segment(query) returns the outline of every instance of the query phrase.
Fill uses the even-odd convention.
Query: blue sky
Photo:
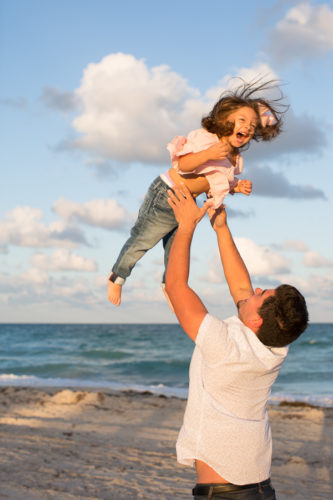
[[[333,245],[331,216],[333,212],[332,133],[333,2],[263,1],[212,1],[204,5],[198,1],[96,1],[0,0],[0,121],[2,144],[0,155],[3,178],[0,201],[0,316],[2,322],[175,322],[159,287],[164,265],[161,243],[140,260],[124,287],[122,305],[117,309],[106,300],[106,277],[128,235],[142,200],[152,180],[170,166],[166,145],[176,135],[183,135],[200,126],[201,119],[233,77],[253,78],[257,75],[278,78],[290,107],[285,120],[284,133],[273,143],[252,145],[244,154],[244,177],[253,180],[253,192],[250,197],[238,195],[226,199],[230,227],[256,286],[273,287],[285,282],[296,285],[307,298],[311,322],[333,321]],[[236,313],[220,270],[215,237],[207,219],[198,228],[193,242],[190,282],[211,312],[221,317]]]

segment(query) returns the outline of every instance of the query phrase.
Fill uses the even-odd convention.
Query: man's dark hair
[[[267,298],[258,311],[258,315],[264,320],[257,333],[258,338],[263,344],[273,347],[282,347],[287,345],[297,339],[306,328],[308,323],[308,313],[306,303],[302,294],[294,287],[290,285],[283,284],[276,288],[275,295]]]

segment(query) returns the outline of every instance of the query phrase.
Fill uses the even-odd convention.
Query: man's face
[[[246,299],[239,301],[237,305],[238,309],[238,317],[243,323],[254,331],[258,330],[262,322],[262,318],[259,316],[258,311],[262,305],[265,300],[269,297],[275,295],[275,289],[266,289],[256,288],[253,295]]]

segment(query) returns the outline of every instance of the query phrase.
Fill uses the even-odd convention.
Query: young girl
[[[122,287],[137,261],[159,241],[163,239],[165,270],[167,266],[169,253],[177,225],[172,208],[168,205],[168,189],[183,182],[188,187],[194,198],[203,193],[207,194],[211,204],[215,209],[219,207],[228,193],[242,193],[248,196],[252,190],[252,183],[248,180],[238,180],[235,174],[241,174],[243,169],[243,160],[239,152],[247,147],[252,139],[268,141],[278,136],[281,131],[282,112],[277,109],[278,98],[273,101],[258,97],[258,93],[271,89],[276,86],[274,81],[263,83],[256,81],[249,84],[244,84],[234,91],[224,92],[211,111],[201,122],[202,128],[191,132],[187,138],[177,136],[167,147],[171,156],[172,168],[155,179],[151,185],[140,209],[136,223],[131,230],[130,237],[124,245],[108,279],[108,299],[117,306],[120,304]],[[165,271],[161,286],[164,288]]]

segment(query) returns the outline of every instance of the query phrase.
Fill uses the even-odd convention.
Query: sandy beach
[[[0,480],[0,499],[20,500],[87,499],[95,500],[174,499],[190,499],[195,479],[194,470],[177,464],[175,456],[175,443],[182,419],[185,404],[183,400],[130,392],[95,391],[52,388],[39,389],[12,387],[1,387],[0,392],[1,453]],[[285,404],[269,408],[273,435],[272,481],[279,500],[330,500],[333,496],[333,408],[322,408],[305,405]]]

